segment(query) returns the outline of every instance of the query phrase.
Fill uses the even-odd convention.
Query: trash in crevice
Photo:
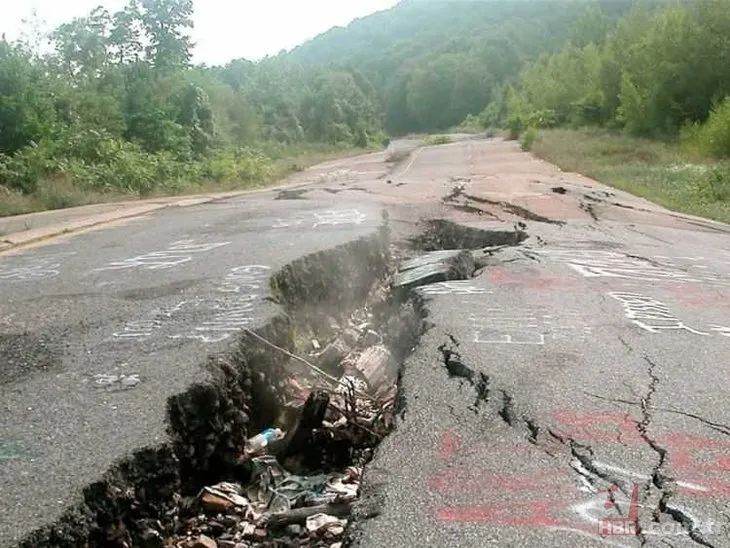
[[[348,517],[359,494],[362,466],[346,466],[340,472],[299,474],[291,473],[281,462],[307,468],[296,457],[301,453],[321,448],[349,428],[380,430],[376,417],[383,409],[376,409],[376,402],[355,397],[355,390],[367,390],[367,383],[356,378],[349,389],[347,381],[330,395],[313,390],[302,409],[300,419],[292,431],[286,432],[276,429],[269,429],[251,438],[242,456],[251,466],[251,476],[246,484],[223,482],[202,489],[189,508],[190,517],[182,525],[185,532],[172,539],[170,546],[181,548],[230,546],[238,548],[283,538],[297,539],[294,545],[329,546],[339,541],[344,533]],[[249,455],[270,451],[277,454]]]
[[[254,546],[342,546],[354,524],[375,514],[367,500],[359,500],[362,468],[371,460],[376,447],[394,427],[396,414],[405,409],[403,399],[396,399],[399,368],[426,329],[424,302],[418,293],[409,293],[404,301],[390,292],[393,267],[385,230],[374,235],[293,261],[271,278],[271,290],[285,311],[257,329],[244,328],[235,349],[209,358],[204,366],[210,377],[168,398],[166,410],[170,440],[123,457],[84,490],[81,500],[68,508],[59,518],[33,531],[20,544],[23,548],[92,546],[162,548],[248,548]],[[327,371],[322,366],[323,352],[339,339],[342,345]],[[311,487],[311,494],[292,495],[301,487]]]
[[[363,467],[372,457],[374,447],[389,433],[395,422],[395,403],[400,362],[385,345],[373,311],[359,308],[328,340],[302,333],[303,346],[311,349],[307,357],[297,356],[281,348],[291,359],[287,366],[290,373],[279,388],[284,407],[275,424],[248,438],[239,451],[238,460],[250,472],[241,482],[227,481],[204,487],[193,501],[181,506],[176,536],[168,540],[167,546],[189,548],[211,539],[220,547],[242,548],[254,545],[279,546],[336,546],[343,540],[349,517],[358,498]]]

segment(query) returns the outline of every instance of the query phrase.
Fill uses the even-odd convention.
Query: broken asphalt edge
[[[207,372],[202,379],[167,399],[165,421],[167,436],[164,442],[129,450],[109,466],[106,471],[76,490],[72,503],[46,523],[28,533],[18,544],[22,547],[125,546],[143,544],[150,533],[158,539],[175,533],[177,516],[182,501],[199,492],[200,488],[241,473],[238,451],[251,435],[271,425],[280,411],[277,391],[281,389],[281,371],[288,364],[286,355],[260,343],[261,338],[289,351],[297,352],[297,339],[319,336],[321,328],[316,324],[332,317],[342,320],[354,311],[379,301],[381,305],[375,325],[383,337],[382,344],[391,351],[399,366],[394,412],[399,415],[405,412],[406,401],[402,389],[403,365],[429,327],[425,302],[419,292],[411,291],[399,299],[393,291],[384,301],[376,295],[395,272],[395,259],[390,246],[391,236],[386,225],[368,235],[330,249],[301,257],[284,266],[269,279],[271,293],[283,310],[263,325],[243,330],[236,344],[208,357],[202,369]],[[524,237],[522,233],[485,232],[481,241],[476,240],[473,228],[463,227],[461,238],[456,238],[456,226],[443,222],[426,230],[447,232],[449,241],[434,237],[441,244],[473,244],[505,237],[516,246]],[[350,521],[352,528],[383,511],[364,491],[362,504],[355,507]]]
[[[205,365],[206,377],[167,399],[166,424],[169,437],[165,442],[130,450],[110,466],[101,477],[93,478],[74,495],[75,501],[50,523],[37,528],[19,542],[22,547],[122,546],[127,539],[140,541],[155,524],[168,519],[178,506],[180,494],[190,494],[239,467],[237,452],[247,438],[272,422],[276,413],[276,389],[269,378],[286,365],[286,356],[261,344],[244,331],[235,345],[229,349],[209,357]],[[301,312],[311,308],[330,310],[342,317],[365,301],[374,284],[387,278],[391,264],[387,229],[382,228],[374,234],[293,261],[272,276],[269,286],[284,310],[252,332],[281,347],[296,351],[295,339]],[[398,346],[397,358],[402,362],[415,346],[423,330],[423,320],[416,302],[407,310],[397,307],[385,323],[391,344]]]

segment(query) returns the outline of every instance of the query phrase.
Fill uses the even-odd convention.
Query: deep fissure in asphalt
[[[381,333],[382,343],[399,363],[415,346],[423,328],[422,308],[416,295],[400,295],[396,301],[384,285],[392,271],[387,229],[381,229],[377,234],[293,261],[274,275],[270,282],[273,295],[284,311],[255,332],[243,333],[234,349],[209,358],[205,366],[208,378],[167,400],[169,443],[141,449],[115,464],[98,480],[86,486],[80,503],[67,510],[59,520],[36,531],[23,540],[21,546],[163,546],[164,540],[186,533],[187,519],[198,514],[195,499],[201,488],[223,480],[245,483],[251,476],[250,465],[239,458],[245,440],[279,420],[286,421],[293,412],[285,405],[288,396],[286,378],[312,372],[299,370],[281,349],[296,354],[314,338],[324,341],[335,339],[352,314],[366,309],[371,313],[371,332]],[[324,435],[309,440],[298,454],[287,455],[287,464],[300,473],[341,469],[352,463],[363,465],[372,455],[372,449],[380,442],[383,433],[356,429],[337,438]],[[206,525],[206,532],[214,536],[231,521],[214,521],[215,526]]]
[[[234,350],[210,357],[205,366],[210,378],[167,400],[169,443],[143,448],[111,467],[104,477],[84,488],[82,502],[69,509],[58,521],[34,532],[20,546],[127,546],[162,547],[166,539],[181,538],[192,531],[220,538],[238,524],[234,516],[201,517],[196,495],[202,487],[222,481],[247,482],[251,477],[250,466],[238,459],[244,440],[278,421],[292,424],[299,412],[288,407],[287,377],[312,377],[310,372],[277,348],[299,355],[313,339],[335,343],[352,336],[347,327],[347,318],[367,310],[370,316],[369,337],[378,336],[400,365],[414,348],[425,328],[426,306],[412,285],[405,291],[392,291],[389,285],[395,274],[387,227],[375,235],[299,259],[280,269],[270,280],[272,298],[284,311],[255,332],[243,332]],[[451,335],[439,348],[447,375],[474,390],[474,401],[468,408],[475,413],[491,413],[509,427],[522,430],[527,441],[554,458],[560,457],[554,446],[563,447],[572,469],[594,488],[614,485],[628,497],[633,487],[598,464],[593,448],[543,425],[520,410],[512,394],[497,383],[493,377],[466,364],[458,350],[460,342]],[[376,433],[356,428],[337,438],[319,431],[279,457],[293,473],[309,474],[341,470],[352,464],[366,466],[383,437],[394,427],[397,413],[402,419],[406,412],[405,396],[400,387],[401,368],[395,381],[398,388],[386,430]],[[652,520],[658,523],[663,515],[682,525],[689,538],[699,545],[709,546],[691,516],[671,503],[676,481],[663,472],[670,455],[649,436],[653,396],[659,385],[658,366],[647,357],[649,384],[640,404],[643,419],[636,423],[642,438],[659,456],[646,488],[645,499],[655,487],[658,499]],[[430,252],[486,249],[496,254],[504,247],[518,245],[528,237],[524,230],[481,230],[438,219],[427,222],[424,230],[409,242],[412,249]],[[342,539],[344,547],[356,540],[358,523],[381,513],[381,505],[370,497],[355,504],[335,504],[321,508],[332,515],[350,518]],[[290,521],[273,518],[267,526],[267,536],[254,544],[261,546],[298,546],[306,535]],[[479,259],[464,260],[459,252],[449,260],[455,263],[453,279],[466,279],[480,271]],[[336,373],[337,355],[332,363],[323,358],[320,365],[330,373]],[[620,514],[627,513],[608,492]],[[644,532],[637,527],[640,541],[647,542]],[[329,395],[314,391],[326,401]]]
[[[303,353],[312,340],[331,341],[326,350],[349,336],[348,319],[367,313],[370,325],[364,346],[372,345],[374,336],[401,365],[425,330],[425,308],[420,295],[409,287],[407,291],[391,291],[388,284],[395,272],[389,248],[389,230],[384,226],[377,234],[298,259],[279,270],[270,280],[272,299],[282,306],[283,312],[257,330],[242,333],[235,349],[210,357],[205,365],[208,378],[169,398],[166,409],[170,441],[159,446],[142,448],[111,467],[106,474],[83,489],[82,502],[67,510],[60,519],[28,535],[21,546],[131,546],[162,547],[166,540],[204,533],[214,538],[223,537],[238,525],[235,516],[202,517],[198,498],[201,488],[223,481],[246,484],[252,475],[251,465],[239,458],[246,439],[275,423],[296,424],[299,411],[288,406],[292,390],[286,379],[310,379],[316,385],[312,372],[292,357]],[[328,473],[355,464],[363,467],[372,458],[374,449],[394,426],[395,415],[406,413],[404,395],[398,391],[384,428],[377,432],[361,428],[345,429],[340,436],[314,429],[308,439],[298,441],[297,450],[281,453],[284,467],[297,474]],[[485,247],[517,245],[528,236],[522,231],[485,231],[438,220],[429,221],[424,232],[410,242],[415,251],[480,249]],[[457,354],[444,348],[451,374],[465,378],[475,390],[474,413],[490,401],[490,378],[465,366]],[[255,543],[261,546],[298,545],[296,530],[272,518],[265,536]],[[368,503],[327,507],[332,515],[351,515],[350,525],[377,514],[381,509]],[[475,264],[458,255],[456,277],[463,280],[474,274]],[[511,398],[503,392],[504,415],[512,420]],[[335,374],[335,363],[328,363],[323,352],[320,366]],[[346,545],[356,527],[348,527],[343,539]],[[393,381],[399,387],[402,368]],[[329,395],[320,394],[326,405]]]

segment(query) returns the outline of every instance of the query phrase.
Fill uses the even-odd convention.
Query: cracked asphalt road
[[[118,458],[130,451],[165,440],[165,404],[169,396],[183,391],[190,383],[206,379],[202,365],[208,356],[232,345],[242,328],[263,325],[278,309],[269,300],[268,276],[292,260],[372,233],[382,224],[380,208],[355,202],[352,193],[344,192],[336,204],[324,199],[277,200],[275,191],[242,198],[235,198],[184,208],[168,209],[112,227],[88,232],[0,257],[0,516],[0,546],[10,546],[37,527],[55,519],[67,507],[78,500],[80,489],[103,473]],[[387,174],[388,167],[380,157],[374,167]],[[339,184],[337,172],[328,183]],[[316,170],[309,176],[318,181]]]
[[[265,299],[267,274],[299,256],[365,235],[379,226],[384,207],[396,235],[415,234],[422,219],[443,218],[476,227],[504,230],[519,224],[530,236],[521,246],[499,251],[475,279],[424,287],[432,327],[406,365],[402,382],[406,406],[396,431],[383,442],[366,474],[367,495],[383,503],[381,515],[361,525],[360,546],[729,546],[727,507],[730,496],[730,429],[727,376],[723,374],[730,347],[730,227],[677,214],[575,174],[569,174],[497,140],[466,140],[448,145],[418,149],[398,166],[388,164],[383,153],[330,162],[294,177],[292,188],[168,211],[0,257],[0,403],[0,544],[4,545],[60,512],[76,491],[126,451],[164,437],[164,399],[200,377],[204,356],[225,347],[239,328],[263,322],[276,308]]]

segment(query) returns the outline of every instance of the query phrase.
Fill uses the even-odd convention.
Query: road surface
[[[33,528],[56,517],[81,488],[127,451],[163,439],[165,399],[201,377],[204,356],[226,348],[240,329],[263,322],[277,310],[266,298],[268,275],[294,258],[374,232],[384,207],[396,232],[411,232],[420,219],[445,218],[475,227],[502,229],[523,222],[530,237],[521,247],[504,251],[479,276],[467,282],[423,288],[433,327],[405,365],[406,408],[397,430],[384,442],[366,476],[367,494],[384,502],[383,514],[361,526],[361,546],[607,546],[730,546],[725,515],[730,491],[730,464],[726,364],[730,349],[730,226],[676,214],[530,157],[513,143],[480,139],[415,149],[405,161],[391,166],[383,153],[325,163],[294,178],[289,189],[165,210],[0,257],[0,479],[0,545],[10,544]]]

